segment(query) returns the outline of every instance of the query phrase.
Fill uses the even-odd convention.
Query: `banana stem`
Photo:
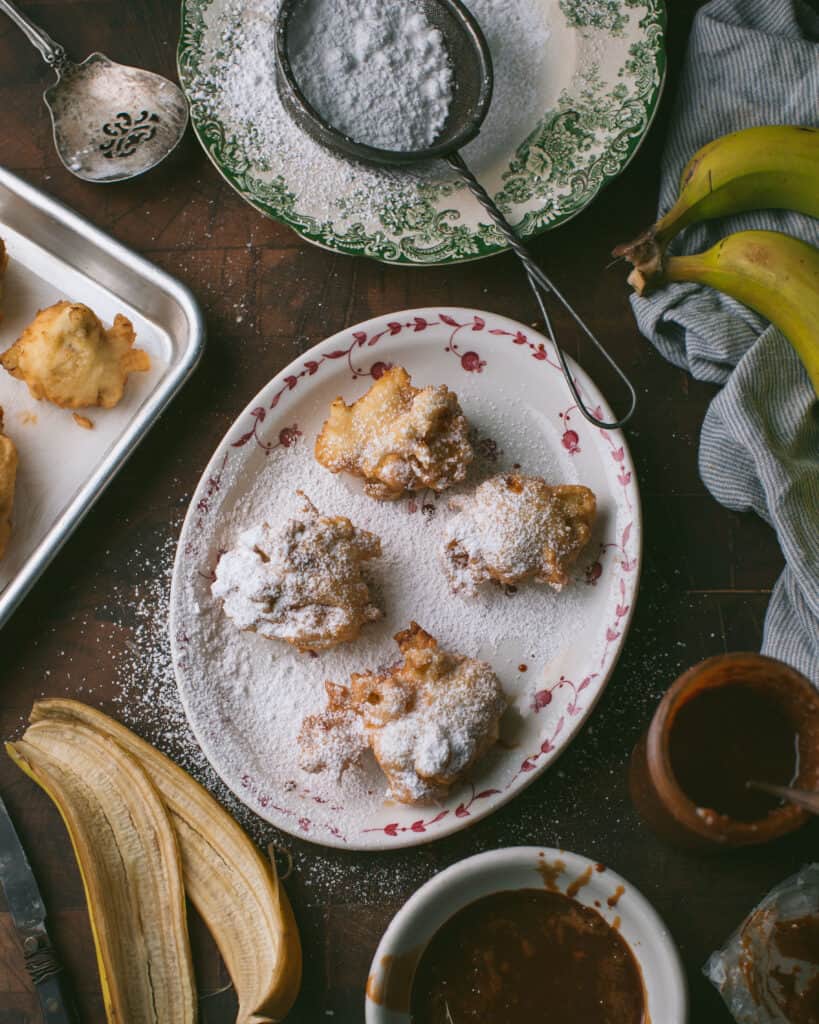
[[[677,256],[669,258],[664,263],[662,275],[664,281],[671,282],[701,281],[706,266],[700,254],[684,256]]]
[[[668,246],[673,239],[687,224],[696,219],[696,209],[684,206],[679,199],[672,208],[660,219],[631,242],[617,246],[612,253],[614,257],[628,259],[633,265],[634,269],[641,275],[644,288],[651,284],[659,284],[664,275],[665,253]],[[642,295],[642,290],[635,287]]]
[[[640,297],[669,282],[694,281],[700,281],[705,268],[703,263],[698,255],[682,257],[672,257],[665,260],[660,268],[654,273],[646,274],[642,267],[634,267],[627,278],[627,282]]]

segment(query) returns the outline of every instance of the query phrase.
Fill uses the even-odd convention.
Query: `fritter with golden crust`
[[[298,739],[300,750],[300,762],[303,769],[310,772],[328,772],[337,780],[349,766],[358,761],[368,746],[362,718],[353,704],[350,689],[326,680],[325,687],[327,702],[325,710],[318,714],[308,716],[303,721]]]
[[[18,457],[15,445],[3,432],[3,411],[0,407],[0,559],[4,555],[12,529],[11,516],[14,497]]]
[[[596,497],[588,487],[574,485],[550,486],[541,478],[509,472],[484,481],[473,494],[452,499],[449,506],[458,513],[449,522],[442,554],[446,573],[454,591],[473,593],[481,583],[492,580],[505,585],[515,585],[530,579],[560,589],[569,581],[568,571],[588,541],[596,513]]]
[[[133,348],[135,336],[131,322],[119,313],[107,331],[92,310],[83,304],[61,301],[39,312],[17,341],[0,358],[0,362],[9,373],[26,382],[33,397],[38,400],[45,399],[59,406],[73,409],[91,406],[113,407],[121,400],[129,373],[150,370],[150,359],[146,352]]]
[[[330,415],[316,440],[315,458],[333,473],[346,472],[365,480],[365,492],[372,498],[383,501],[396,500],[411,492],[428,488],[438,493],[463,480],[474,453],[468,438],[468,425],[455,394],[444,385],[415,388],[408,373],[402,367],[393,367],[385,372],[362,397],[349,406],[339,397],[331,404]]]
[[[383,613],[372,603],[367,583],[362,574],[362,563],[381,554],[379,537],[354,526],[345,516],[322,517],[308,500],[301,518],[292,518],[276,530],[266,524],[244,531],[235,547],[224,554],[217,565],[212,595],[223,600],[225,611],[241,630],[255,631],[268,638],[282,639],[303,651],[319,651],[356,639],[363,624],[380,619]]]
[[[378,673],[353,674],[349,689],[327,682],[328,706],[324,714],[311,716],[304,722],[299,739],[302,752],[301,766],[310,772],[334,768],[337,774],[359,758],[369,745],[387,779],[392,794],[398,801],[408,803],[444,795],[498,739],[500,719],[507,703],[495,673],[487,663],[441,650],[436,640],[414,622],[409,628],[395,635],[404,663]]]

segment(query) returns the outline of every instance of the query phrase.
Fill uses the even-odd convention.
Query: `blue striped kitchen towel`
[[[819,685],[819,404],[800,361],[780,331],[736,301],[696,284],[674,284],[632,302],[639,329],[667,359],[700,379],[724,385],[707,410],[700,441],[699,468],[704,483],[716,499],[731,510],[753,510],[775,528],[787,565],[774,588],[765,622],[762,652],[792,664]],[[659,214],[666,212],[675,201],[682,168],[703,144],[730,131],[758,125],[783,123],[814,126],[819,122],[819,15],[801,0],[713,0],[698,12],[694,23],[662,163]],[[700,252],[728,233],[749,228],[780,230],[819,246],[819,220],[787,211],[762,211],[706,223],[686,230],[673,242],[670,252]]]

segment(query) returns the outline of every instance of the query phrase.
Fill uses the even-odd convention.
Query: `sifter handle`
[[[564,377],[581,414],[591,423],[599,428],[608,430],[621,428],[631,419],[636,407],[636,392],[628,377],[579,315],[537,264],[493,200],[468,167],[460,153],[456,152],[446,157],[447,162],[463,179],[474,196],[482,205],[498,229],[507,241],[525,269],[528,281],[557,354]],[[570,315],[611,366],[624,384],[630,397],[629,409],[621,418],[609,422],[598,419],[586,405],[580,393],[562,349],[558,343],[544,301],[544,296],[552,294]]]

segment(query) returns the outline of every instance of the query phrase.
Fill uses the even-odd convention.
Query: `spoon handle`
[[[9,0],[0,0],[0,10],[7,14],[23,32],[31,43],[37,48],[46,63],[58,72],[69,63],[65,49],[35,24]]]
[[[819,815],[819,793],[754,781],[747,783],[752,788],[786,800],[815,814]]]

